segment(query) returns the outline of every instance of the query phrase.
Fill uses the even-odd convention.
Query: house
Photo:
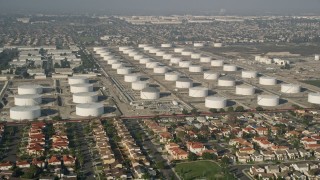
[[[10,170],[10,168],[14,165],[12,163],[8,161],[9,162],[6,162],[0,163],[0,170]]]
[[[42,168],[45,166],[45,162],[43,161],[38,160],[35,158],[33,159],[31,164],[39,167]]]
[[[311,153],[309,151],[305,151],[307,150],[301,148],[301,149],[298,150],[300,158],[301,157],[302,158],[306,158],[311,157]],[[319,152],[320,153],[320,149]],[[319,155],[320,158],[320,154]]]
[[[264,159],[264,161],[272,161],[276,160],[276,155],[271,151],[265,150],[261,150],[260,153],[263,157]]]
[[[312,170],[320,168],[319,167],[319,165],[315,163],[311,162],[307,163],[309,164],[309,170]]]
[[[309,169],[309,164],[305,163],[301,163],[297,164],[293,164],[290,166],[294,168],[293,169],[302,173],[308,171]]]
[[[235,138],[237,139],[232,139],[229,141],[229,145],[238,147],[249,147],[253,148],[253,144],[252,144],[246,140],[242,138]]]
[[[172,136],[171,133],[167,132],[162,132],[158,135],[160,136],[160,141],[161,143],[165,143],[171,141],[172,140]]]
[[[305,175],[298,171],[294,171],[291,176],[292,179],[307,180],[307,177]]]
[[[34,143],[36,144],[32,144],[27,147],[27,153],[30,155],[43,155],[45,150],[40,144]]]
[[[237,150],[236,154],[237,160],[241,163],[246,163],[250,162],[250,155],[249,155],[246,153],[239,153]]]
[[[317,144],[317,140],[307,137],[305,137],[300,140],[300,141],[303,145],[316,144]]]
[[[27,161],[16,161],[16,166],[20,168],[30,168],[30,163]]]
[[[307,150],[315,150],[320,148],[320,144],[307,144],[303,147]]]
[[[264,127],[257,127],[259,128],[255,128],[256,133],[261,136],[268,135],[269,131],[268,128]]]
[[[257,165],[250,167],[249,171],[251,175],[256,176],[254,175],[258,175],[260,173],[265,173],[265,168],[262,166],[255,166]]]
[[[302,134],[296,131],[288,131],[290,132],[286,132],[285,135],[286,138],[293,137],[299,137],[300,134]]]
[[[279,165],[280,171],[281,172],[289,171],[290,170],[290,166],[284,165],[285,164],[281,164]]]
[[[173,147],[175,148],[171,148],[169,152],[169,153],[172,157],[174,160],[184,160],[188,158],[188,153],[182,149],[178,147]]]
[[[285,146],[279,146],[275,145],[270,148],[272,151],[276,151],[280,150],[284,151],[289,150],[289,147]]]
[[[263,155],[257,152],[254,152],[254,153],[250,155],[251,160],[254,162],[262,162],[264,159]]]
[[[273,180],[275,177],[273,173],[261,173],[258,175],[258,179],[265,180]]]
[[[75,166],[75,161],[77,160],[73,157],[68,155],[63,155],[62,160],[64,165],[67,166]]]
[[[249,155],[254,153],[255,151],[255,149],[248,147],[244,148],[240,148],[239,150],[239,153],[242,153],[249,154]]]
[[[204,150],[206,150],[205,146],[201,143],[199,142],[187,142],[187,148],[189,151],[198,155],[201,155]]]
[[[294,149],[295,150],[286,150],[286,151],[288,158],[289,159],[293,160],[294,159],[299,158],[299,152],[298,151]]]
[[[282,161],[287,159],[288,158],[287,155],[286,151],[282,150],[278,150],[274,151],[274,152],[276,156],[277,160]]]
[[[270,165],[265,167],[266,171],[266,173],[273,173],[271,174],[275,173],[279,173],[280,172],[279,167],[278,165]]]
[[[53,166],[57,165],[61,165],[61,161],[60,158],[59,158],[56,156],[51,156],[51,157],[48,161],[48,165],[55,165]]]

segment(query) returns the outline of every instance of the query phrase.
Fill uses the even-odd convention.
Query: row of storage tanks
[[[76,103],[76,115],[84,117],[92,116],[94,117],[101,116],[104,112],[104,105],[101,103],[97,103],[98,101],[98,94],[97,92],[93,92],[93,84],[90,84],[88,78],[84,76],[74,76],[68,78],[68,83],[70,87],[70,91],[72,94],[73,103]]]

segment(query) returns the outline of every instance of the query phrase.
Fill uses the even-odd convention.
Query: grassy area
[[[96,38],[92,36],[83,36],[79,37],[79,40],[82,42],[91,42],[96,40]]]
[[[318,87],[320,87],[320,80],[306,80],[308,81],[303,81],[304,83],[312,85]]]
[[[175,168],[175,169],[177,173],[181,178],[185,180],[198,179],[217,180],[217,179],[222,180],[230,180],[234,179],[234,177],[227,173],[227,174],[224,173],[222,168],[217,164],[213,162],[209,161],[194,161],[196,162],[183,163],[177,164]]]

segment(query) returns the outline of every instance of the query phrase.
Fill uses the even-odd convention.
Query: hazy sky
[[[264,13],[268,12],[281,13],[310,13],[319,12],[320,6],[320,0],[0,0],[0,8],[1,12],[6,12],[17,13],[25,11],[36,12],[50,11],[51,12],[68,12],[72,13],[77,12],[101,12],[121,14],[123,13],[128,14],[142,14],[147,13],[164,14],[177,12],[178,13],[187,13],[191,12],[196,13],[202,13],[207,12],[207,13],[219,11],[221,8],[226,9],[228,13],[245,13],[249,14],[254,13]]]

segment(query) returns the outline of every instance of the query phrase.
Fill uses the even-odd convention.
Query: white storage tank
[[[229,64],[225,64],[223,67],[223,71],[232,72],[237,71],[237,66]]]
[[[234,79],[230,77],[222,77],[218,79],[218,86],[226,87],[235,86],[235,84],[236,84]]]
[[[182,60],[182,59],[177,57],[173,57],[170,59],[170,63],[175,64],[179,64]]]
[[[171,54],[164,54],[163,57],[164,60],[169,60],[174,56]]]
[[[257,72],[255,71],[242,71],[242,78],[256,78],[257,76]]]
[[[70,92],[72,93],[87,92],[92,92],[93,90],[93,84],[74,84],[70,85]]]
[[[165,74],[165,80],[168,81],[177,81],[180,77],[181,75],[179,73],[175,72],[168,72],[166,73]]]
[[[167,43],[165,44],[161,44],[161,47],[164,48],[168,48],[172,47],[172,44]]]
[[[208,96],[210,97],[206,97],[205,102],[205,107],[210,108],[218,109],[225,108],[227,105],[227,99],[223,97]]]
[[[176,87],[179,88],[189,88],[193,87],[193,81],[191,79],[187,78],[179,78],[176,82]]]
[[[158,66],[153,69],[153,70],[155,74],[163,74],[167,72],[168,71],[168,67],[166,66]]]
[[[320,105],[320,93],[318,92],[316,93],[309,93],[308,96],[308,102],[314,104]]]
[[[24,94],[22,95],[18,95],[14,97],[14,101],[16,106],[31,106],[40,105],[42,101],[42,99],[41,95],[37,94]]]
[[[161,57],[166,53],[163,51],[158,51],[157,53],[156,51],[156,56]]]
[[[193,43],[194,47],[203,47],[205,45],[202,43],[194,43],[194,45]]]
[[[208,71],[204,72],[203,80],[204,79],[205,80],[217,80],[220,76],[220,74],[212,71]]]
[[[189,61],[180,61],[179,63],[179,67],[184,68],[188,68],[191,64],[193,62]]]
[[[142,64],[146,64],[152,61],[150,58],[143,58],[139,60],[139,63]]]
[[[122,75],[124,75],[132,73],[132,69],[128,67],[124,67],[117,69],[117,74]]]
[[[208,88],[204,87],[193,87],[189,89],[189,96],[192,97],[204,97],[208,96]]]
[[[191,56],[192,52],[192,51],[187,50],[183,50],[181,53],[181,55],[186,56]]]
[[[189,72],[193,72],[198,73],[203,71],[203,67],[199,65],[190,65],[189,68]]]
[[[211,62],[211,66],[215,67],[219,67],[223,66],[224,62],[223,60],[212,60]]]
[[[153,62],[149,62],[146,64],[146,68],[151,69],[152,69],[160,65],[160,63],[159,62],[151,61]]]
[[[115,63],[111,65],[112,67],[112,69],[118,69],[124,66],[124,64],[120,62],[116,62],[118,63]]]
[[[76,84],[81,84],[88,83],[89,81],[89,79],[87,77],[83,76],[72,76],[74,77],[69,77],[68,79],[68,83],[69,85]]]
[[[40,117],[41,115],[41,110],[40,106],[16,106],[11,108],[10,109],[10,118],[14,120],[32,120]]]
[[[149,86],[147,81],[135,81],[134,83],[133,81],[131,85],[133,90],[141,90],[148,87]]]
[[[210,63],[212,61],[212,57],[204,56],[200,58],[200,62],[205,63]]]
[[[92,116],[95,117],[102,116],[100,115],[104,114],[104,105],[100,103],[87,103],[83,104],[77,104],[76,107],[76,115],[84,117]]]
[[[276,85],[277,83],[277,82],[276,78],[272,77],[265,76],[261,77],[259,79],[259,84],[264,85]]]
[[[185,50],[182,48],[174,48],[174,52],[176,53],[180,53]]]
[[[215,43],[214,42],[213,47],[218,47],[218,48],[222,47],[222,43]]]
[[[39,85],[33,84],[29,84],[31,85],[22,85],[18,86],[18,93],[19,95],[28,94],[41,94],[43,91],[43,87]]]
[[[125,82],[129,82],[140,81],[141,76],[138,74],[127,74],[124,76],[124,80]]]
[[[301,91],[301,87],[299,85],[293,84],[282,84],[281,87],[281,92],[291,94],[296,93],[300,93]]]
[[[140,97],[141,99],[150,100],[155,100],[160,98],[160,90],[156,89],[158,88],[151,87],[147,87],[143,89],[142,89],[140,93]]]
[[[245,95],[249,96],[250,95],[254,95],[255,93],[255,88],[251,86],[247,85],[240,85],[236,86],[236,94],[239,95]]]
[[[79,93],[74,93],[73,96],[73,102],[76,103],[93,103],[98,101],[98,93],[94,92],[81,92]]]
[[[192,53],[191,55],[191,59],[200,59],[201,58],[201,54],[197,53]]]
[[[257,100],[257,104],[261,106],[265,106],[270,107],[278,106],[279,104],[279,96],[273,95],[258,95]]]

